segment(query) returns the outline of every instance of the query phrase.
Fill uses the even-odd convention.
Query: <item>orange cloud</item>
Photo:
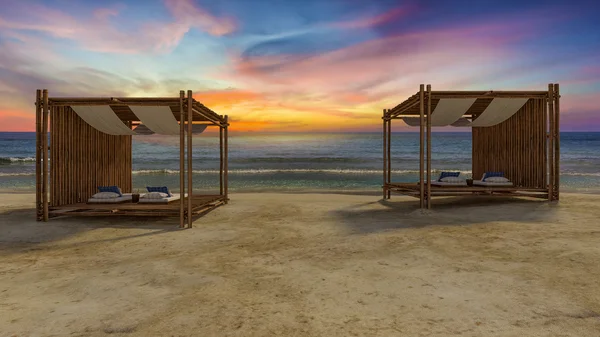
[[[208,107],[215,107],[219,108],[228,107],[239,104],[244,103],[258,101],[264,98],[261,94],[249,91],[236,89],[229,89],[225,90],[215,90],[196,92],[193,94],[194,98]]]

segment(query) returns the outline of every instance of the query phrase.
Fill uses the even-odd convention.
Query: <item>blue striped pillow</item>
[[[116,193],[120,196],[118,197],[122,197],[122,194],[120,188],[117,186],[98,186],[99,193],[100,192],[111,192]]]
[[[157,187],[146,187],[148,192],[156,192],[165,193],[170,197],[172,196],[168,189],[168,187],[164,186],[161,186]]]
[[[459,177],[460,173],[461,172],[447,172],[443,171],[443,173],[442,171],[438,180],[438,182],[441,182],[443,178],[450,177]]]
[[[482,180],[484,182],[485,182],[487,178],[496,177],[504,177],[504,176],[503,172],[485,172],[484,176]]]

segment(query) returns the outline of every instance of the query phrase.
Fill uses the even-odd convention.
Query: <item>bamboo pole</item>
[[[36,220],[41,221],[43,217],[42,216],[43,211],[42,202],[41,158],[42,144],[41,140],[42,122],[42,91],[38,89],[36,92],[36,155]]]
[[[43,131],[42,133],[43,141],[42,139],[43,149],[43,162],[42,173],[43,183],[42,187],[43,213],[43,220],[48,222],[48,115],[49,111],[48,106],[48,90],[44,88],[43,93],[43,99],[42,116],[43,120],[42,127]]]
[[[222,196],[224,192],[224,186],[223,182],[224,178],[223,173],[224,164],[223,159],[224,161],[223,136],[223,126],[219,125],[219,142],[220,162],[219,176],[220,190],[220,195]],[[220,117],[223,118],[223,116]]]
[[[391,119],[389,119],[387,125],[387,138],[388,136],[387,142],[388,146],[387,151],[387,156],[388,160],[387,165],[387,181],[389,185],[391,182],[391,147],[392,143],[391,141],[392,137],[391,130],[391,123],[392,123]],[[391,197],[391,190],[387,189],[387,198],[390,199]]]
[[[383,122],[383,199],[387,199],[387,163],[388,159],[387,154],[387,125],[388,121],[386,121],[386,109],[383,109],[383,118],[382,116]]]
[[[427,98],[428,96],[427,105],[427,179],[427,208],[430,209],[431,207],[431,142],[432,136],[431,138],[432,108],[431,85],[427,84]]]
[[[181,90],[180,93],[179,105],[180,109],[180,115],[179,119],[180,125],[180,201],[180,223],[179,227],[184,229],[185,225],[185,209],[183,200],[185,200],[185,116],[184,107],[185,91]]]
[[[193,157],[192,135],[193,115],[193,102],[192,91],[188,89],[187,106],[187,111],[188,125],[187,133],[188,151],[187,155],[188,165],[188,195],[187,204],[188,224],[188,228],[192,228],[193,224],[192,213],[193,185],[192,177],[193,173],[192,163]]]
[[[424,182],[423,178],[424,172],[424,84],[421,84],[419,93],[420,113],[420,158],[419,156],[420,162],[419,177],[420,185],[420,208],[424,208]]]
[[[550,174],[548,188],[549,189],[548,196],[548,200],[551,201],[553,200],[555,165],[554,158],[554,121],[554,107],[553,102],[554,100],[553,85],[549,83],[548,96],[549,124],[549,172]]]
[[[555,106],[555,128],[556,132],[555,137],[556,147],[555,145],[556,150],[555,157],[556,166],[555,171],[555,182],[554,186],[555,186],[556,193],[554,197],[557,200],[559,200],[560,178],[560,102],[559,83],[555,84],[554,83]]]
[[[228,125],[229,127],[228,121],[228,117],[226,114],[224,117],[225,128],[224,131],[224,193],[225,201],[224,199],[225,204],[227,204],[229,200],[228,195]]]

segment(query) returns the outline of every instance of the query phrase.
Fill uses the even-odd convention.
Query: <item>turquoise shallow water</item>
[[[378,133],[339,133],[333,134],[233,134],[230,139],[230,191],[291,191],[314,190],[379,191],[382,181],[382,135]],[[600,133],[561,133],[561,187],[563,191],[600,192]],[[178,171],[179,163],[179,137],[159,136],[134,136],[134,153],[133,160],[134,188],[140,189],[148,185],[167,185],[177,190],[179,183]],[[0,133],[0,190],[29,191],[35,189],[35,133]],[[469,177],[471,166],[471,133],[434,133],[432,145],[432,164],[435,170],[459,170]],[[193,167],[195,188],[208,191],[218,188],[218,137],[208,134],[194,138]],[[419,141],[417,133],[394,133],[392,137],[393,181],[416,181],[418,177],[418,165]]]

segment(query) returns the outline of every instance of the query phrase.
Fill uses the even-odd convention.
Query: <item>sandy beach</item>
[[[59,218],[46,223],[34,221],[34,194],[0,194],[0,336],[473,336],[600,336],[600,196],[562,193],[560,203],[511,199],[435,199],[433,211],[417,211],[418,200],[394,195],[390,201],[381,201],[379,196],[323,194],[233,194],[231,203],[202,217],[191,230],[177,230],[177,219],[91,218]]]

